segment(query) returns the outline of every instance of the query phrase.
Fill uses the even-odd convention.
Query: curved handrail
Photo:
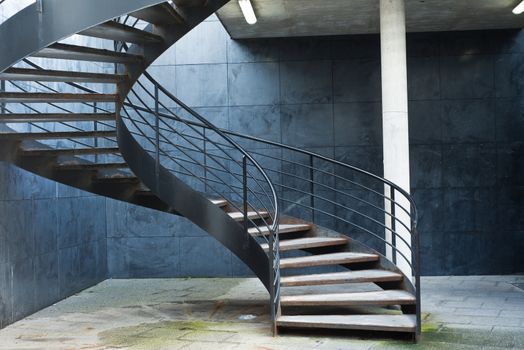
[[[264,178],[270,189],[273,199],[275,200],[274,205],[275,215],[274,222],[272,226],[272,230],[278,230],[279,214],[278,197],[274,185],[265,171],[259,163],[243,148],[230,138],[227,134],[204,118],[204,117],[197,113],[185,104],[166,89],[162,85],[158,84],[158,89],[184,109],[204,124],[206,128],[213,130],[249,160],[256,168]],[[153,77],[145,70],[144,76],[153,81]]]
[[[257,161],[238,144],[214,125],[184,104],[163,87],[155,86],[155,107],[149,106],[137,95],[135,96],[144,107],[140,113],[134,106],[131,111],[126,110],[130,105],[121,104],[117,120],[119,145],[123,155],[133,171],[162,199],[167,199],[170,205],[174,198],[168,199],[159,186],[173,180],[171,186],[177,186],[177,191],[184,191],[184,187],[166,165],[166,161],[178,163],[167,151],[161,148],[161,141],[169,148],[181,151],[180,147],[171,142],[164,134],[169,126],[159,115],[159,93],[177,103],[179,107],[188,112],[190,116],[206,126],[206,130],[212,131],[214,137],[227,145],[223,148],[215,143],[218,149],[231,157],[224,149],[232,149],[241,156],[243,170],[242,179],[242,202],[241,209],[235,202],[235,189],[222,181],[232,194],[229,205],[243,214],[243,232],[248,240],[255,240],[248,232],[248,225],[251,224],[261,232],[259,228],[249,216],[247,211],[255,211],[256,217],[268,228],[269,263],[267,269],[270,275],[266,285],[270,291],[272,316],[274,326],[280,307],[279,283],[280,279],[279,260],[279,242],[278,231],[280,214],[279,199],[275,188],[269,177]],[[260,187],[270,202],[271,210],[270,216],[271,222],[267,221],[256,206],[249,204],[248,195],[263,203],[254,189],[249,185],[249,181],[254,182],[254,186]],[[135,68],[128,71],[131,84],[126,91],[121,91],[121,95],[128,99],[136,85],[140,85],[141,77],[151,78],[145,70]],[[181,37],[183,33],[149,25],[141,30],[153,31],[164,36],[165,49]],[[196,24],[212,12],[203,17],[189,9],[188,13],[182,13],[186,22],[189,26]],[[128,54],[140,49],[135,45],[127,46],[125,42],[115,43],[115,51],[127,50]],[[145,52],[146,67],[163,52],[152,49]],[[146,164],[150,165],[154,155],[155,178],[145,173],[140,174]],[[206,5],[207,10],[217,9],[226,2],[222,0],[210,0]],[[204,154],[204,162],[208,158],[216,163],[215,157],[191,143],[193,148]],[[156,148],[149,151],[140,143],[141,152],[137,146],[137,141],[144,140]],[[238,249],[232,249],[226,240],[221,240],[219,232],[214,232],[216,237],[238,255]],[[202,199],[193,194],[192,201],[200,202],[201,207],[205,207]],[[252,175],[253,170],[259,175],[263,184],[268,187],[268,192],[262,185],[259,178]],[[176,129],[170,128],[169,135],[181,135]],[[154,126],[144,115],[155,116]],[[202,224],[203,218],[194,218],[193,222]],[[185,156],[198,163],[189,153],[183,152]],[[128,127],[135,127],[139,132],[132,132]],[[192,212],[186,212],[185,216],[191,219]],[[147,135],[148,131],[155,134],[154,138]],[[138,152],[141,164],[135,160]],[[213,232],[213,227],[206,227],[208,232]],[[124,20],[124,25],[131,18],[127,16]],[[142,121],[142,129],[136,124]],[[227,172],[221,163],[216,164],[221,167]],[[161,132],[160,126],[161,122],[164,127]],[[262,248],[257,244],[258,249],[263,252]],[[225,218],[233,221],[224,213]],[[133,26],[137,25],[138,21],[134,21]],[[133,111],[137,119],[132,117]],[[205,140],[207,135],[201,135]],[[208,138],[209,142],[213,143],[212,139]],[[233,224],[242,227],[237,222]],[[260,273],[253,269],[260,277]],[[124,120],[129,121],[128,126]],[[221,196],[227,198],[226,194]],[[160,179],[161,174],[164,178]]]
[[[309,159],[309,164],[301,164],[296,161],[277,156],[275,157],[245,148],[256,160],[264,157],[299,167],[311,173],[309,178],[304,178],[286,171],[264,167],[265,172],[294,178],[294,181],[304,181],[311,184],[309,191],[281,183],[270,177],[276,187],[280,187],[284,191],[289,191],[333,205],[337,209],[356,214],[392,234],[390,239],[383,238],[357,222],[318,208],[312,203],[308,205],[280,196],[280,200],[287,202],[295,206],[299,206],[351,226],[377,239],[394,252],[393,259],[394,264],[397,256],[405,261],[411,271],[410,275],[414,277],[414,285],[413,289],[417,295],[417,319],[420,326],[420,264],[419,241],[417,228],[418,220],[418,213],[414,200],[408,192],[394,183],[377,175],[349,164],[303,149],[277,142],[239,133],[225,129],[218,129],[236,144],[246,141],[258,143],[265,146],[302,155]],[[353,195],[331,185],[326,185],[315,179],[313,173],[323,176],[329,176],[338,181],[344,181],[383,199],[385,207],[389,203],[390,209],[383,209],[369,201]],[[355,199],[381,212],[386,222],[384,223],[358,210],[323,195],[315,193],[314,187],[324,189],[340,195]],[[329,171],[315,166],[316,162],[323,162],[332,167],[338,167],[382,184],[384,192],[369,187],[357,181],[352,180],[338,174],[333,170]],[[161,117],[204,129],[208,128],[207,123],[187,119],[167,109],[158,113]],[[149,74],[145,73],[148,82],[154,89],[158,89],[178,105],[183,105],[183,110],[194,116],[195,112],[170,93]],[[139,110],[144,108],[128,99],[123,105]],[[203,139],[197,135],[186,134],[187,137],[202,141]],[[194,177],[197,175],[185,172],[186,176]],[[147,87],[142,84],[143,92],[147,93]],[[411,256],[406,255],[406,246]],[[408,237],[403,236],[402,232],[407,232]],[[207,120],[202,117],[198,119]]]

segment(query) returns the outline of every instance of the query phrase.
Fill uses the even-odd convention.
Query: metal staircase
[[[82,1],[78,0],[47,0],[37,2],[14,15],[0,26],[0,108],[0,158],[34,173],[86,191],[186,217],[218,240],[244,262],[263,283],[269,292],[273,328],[317,328],[420,333],[420,287],[416,209],[409,194],[389,181],[344,163],[299,148],[219,129],[175,97],[148,74],[146,68],[181,37],[227,2],[223,0],[177,0],[168,2],[145,0]],[[105,47],[74,46],[68,39],[76,34],[99,39]],[[103,72],[78,71],[78,61],[109,65],[115,70]],[[71,67],[68,71],[52,69],[57,65]],[[71,21],[72,13],[83,13]],[[353,286],[367,286],[355,291]],[[36,57],[45,63],[35,64]]]

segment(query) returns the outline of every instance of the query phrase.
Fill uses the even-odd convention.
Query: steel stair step
[[[58,149],[22,149],[22,155],[27,156],[66,156],[85,155],[108,154],[120,154],[119,148],[82,148]]]
[[[8,139],[13,140],[36,140],[57,139],[80,138],[107,137],[116,137],[116,131],[68,131],[66,132],[46,132],[24,133],[0,133],[0,138]]]
[[[281,285],[284,287],[321,285],[351,283],[376,282],[385,282],[400,281],[404,278],[401,274],[387,270],[367,269],[369,270],[346,271],[342,272],[318,274],[291,276],[285,276],[281,277]]]
[[[266,211],[259,211],[258,213],[254,211],[248,211],[247,215],[248,219],[255,220],[253,219],[265,218],[269,217],[269,213]],[[245,215],[241,212],[229,212],[231,213],[227,213],[231,218],[237,221],[243,221]]]
[[[29,81],[61,82],[74,82],[97,83],[118,83],[126,80],[127,77],[123,75],[111,74],[106,74],[83,72],[76,72],[57,70],[47,70],[19,68],[11,68],[0,74],[0,80]]]
[[[74,170],[89,170],[94,171],[92,170],[111,169],[124,169],[128,168],[128,164],[124,162],[118,163],[62,163],[55,165],[55,168],[62,170],[69,170],[67,171]]]
[[[215,205],[220,206],[218,207],[223,207],[227,205],[228,203],[228,201],[224,199],[210,199],[211,202]]]
[[[308,231],[311,229],[311,225],[307,224],[280,224],[279,227],[279,234]],[[249,233],[254,236],[265,236],[269,234],[269,228],[266,226],[261,226],[259,227],[253,227],[248,229]]]
[[[61,59],[82,61],[115,63],[130,64],[143,62],[143,57],[129,54],[116,52],[108,50],[73,45],[58,43],[56,43],[46,48],[45,48],[38,52],[31,55],[32,57]]]
[[[78,34],[93,37],[117,41],[121,41],[138,44],[158,44],[163,43],[163,40],[160,36],[113,21],[109,21],[83,31]]]
[[[145,21],[153,24],[164,25],[172,25],[176,23],[180,24],[184,24],[185,22],[182,16],[170,5],[166,3],[162,3],[157,5],[148,7],[141,10],[130,13],[130,15],[134,17]]]
[[[156,197],[156,194],[155,194],[151,191],[149,189],[143,188],[145,189],[137,190],[136,193],[137,195],[142,196],[152,196]],[[227,205],[228,203],[228,201],[224,199],[209,199],[212,203],[220,207],[223,207]]]
[[[138,183],[141,181],[135,175],[131,175],[118,173],[118,174],[109,175],[101,176],[97,176],[94,178],[94,182],[101,183]]]
[[[336,265],[367,262],[376,261],[380,258],[377,254],[372,254],[348,252],[342,252],[340,253],[336,253],[313,255],[301,257],[287,258],[280,260],[280,268],[284,269],[287,268],[295,268],[319,266],[330,265]]]
[[[412,305],[416,303],[416,299],[414,295],[404,290],[384,290],[380,291],[359,292],[343,293],[319,294],[285,296],[281,296],[281,306],[349,306],[370,305],[379,306],[402,305]]]
[[[13,92],[5,92],[0,94],[0,102],[9,103],[44,103],[53,102],[58,103],[62,102],[64,103],[87,102],[118,102],[118,94],[93,94],[71,93],[35,93]]]
[[[57,113],[45,113],[41,114],[32,113],[28,114],[5,114],[0,116],[0,122],[11,123],[41,122],[52,122],[75,121],[115,121],[116,117],[114,113],[65,113],[61,114]]]
[[[277,326],[281,327],[304,328],[339,329],[352,330],[388,331],[397,332],[416,332],[416,317],[413,315],[303,315],[296,316],[279,316],[277,319]]]
[[[340,245],[344,245],[348,242],[347,238],[339,237],[306,237],[304,238],[291,239],[285,240],[281,240],[279,246],[281,251],[297,250],[304,249],[322,247],[327,247]],[[260,246],[265,250],[268,251],[269,247],[267,243],[265,243]]]

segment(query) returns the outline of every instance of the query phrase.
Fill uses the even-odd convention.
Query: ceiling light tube
[[[238,0],[239,5],[241,9],[247,23],[251,25],[256,24],[257,20],[254,10],[250,1],[251,0]]]
[[[516,15],[522,14],[524,11],[524,0],[520,2],[520,4],[515,7],[512,12]]]

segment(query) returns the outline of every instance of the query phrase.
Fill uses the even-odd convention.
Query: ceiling
[[[379,0],[250,0],[253,6],[259,21],[254,25],[247,24],[242,14],[237,0],[232,0],[218,11],[218,16],[230,34],[234,38],[251,38],[359,34],[379,33]],[[522,0],[405,0],[406,6],[406,20],[407,30],[411,32],[444,31],[489,29],[524,28],[524,14],[516,16],[510,11]]]

